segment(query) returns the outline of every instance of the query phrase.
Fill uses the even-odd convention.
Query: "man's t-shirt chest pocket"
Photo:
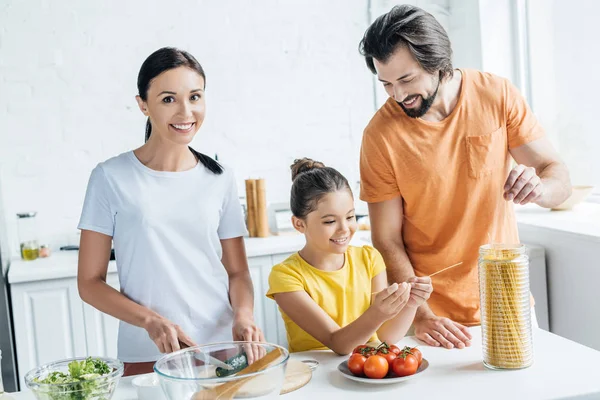
[[[468,170],[470,178],[478,178],[489,174],[496,170],[504,167],[507,159],[507,145],[506,128],[503,126],[491,133],[477,136],[467,136],[466,139],[468,158]]]

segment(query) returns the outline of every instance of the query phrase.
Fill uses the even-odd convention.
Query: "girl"
[[[267,296],[275,300],[280,308],[285,323],[290,351],[294,352],[328,348],[341,355],[350,353],[355,347],[370,341],[379,340],[394,344],[405,335],[414,319],[416,308],[428,299],[432,291],[431,278],[414,278],[408,282],[388,286],[384,262],[379,252],[371,246],[356,247],[348,245],[357,228],[354,210],[354,199],[347,181],[338,171],[306,158],[295,162],[292,166],[291,210],[293,214],[292,221],[295,228],[306,236],[306,245],[301,250],[273,268],[269,278],[270,287]]]
[[[119,319],[118,358],[125,362],[125,375],[151,372],[153,364],[162,354],[178,350],[182,345],[191,346],[201,343],[232,340],[263,341],[263,336],[253,318],[253,288],[246,259],[243,237],[246,231],[232,171],[188,146],[201,126],[205,116],[205,74],[200,64],[189,53],[173,48],[162,48],[148,57],[139,71],[137,102],[142,113],[147,116],[146,143],[137,149],[119,155],[99,164],[91,173],[79,226],[81,233],[78,274],[79,293],[83,300],[100,310]],[[112,240],[114,245],[121,290],[117,291],[105,283]]]

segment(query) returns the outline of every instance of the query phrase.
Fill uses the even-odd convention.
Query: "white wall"
[[[593,184],[600,190],[600,136],[598,132],[598,111],[600,107],[600,76],[597,72],[597,67],[600,63],[600,55],[597,50],[599,37],[597,17],[600,13],[600,2],[589,0],[558,1],[530,0],[530,25],[537,34],[531,38],[531,51],[533,92],[537,99],[533,107],[543,106],[554,115],[552,126],[558,141],[561,154],[570,169],[572,181],[576,184]]]
[[[449,0],[450,16],[449,30],[448,33],[451,40],[454,56],[453,61],[454,67],[461,68],[471,68],[481,70],[483,65],[482,60],[482,51],[480,21],[479,4],[480,0]]]
[[[13,255],[18,253],[15,212],[37,209],[40,238],[55,245],[73,241],[89,173],[98,162],[142,144],[145,120],[135,104],[137,72],[145,57],[158,48],[169,45],[186,49],[197,57],[207,72],[207,119],[193,145],[211,156],[218,152],[219,159],[236,169],[239,189],[243,190],[243,178],[262,177],[267,179],[268,200],[272,202],[288,201],[290,182],[289,166],[295,157],[310,156],[338,168],[353,182],[358,179],[358,155],[362,130],[374,112],[372,77],[358,51],[358,44],[368,24],[367,0],[236,1],[158,1],[108,1],[98,2],[31,0],[5,0],[0,3],[0,188],[4,207],[0,212],[5,217]]]
[[[546,131],[547,135],[568,166],[574,184],[593,185],[600,191],[600,138],[597,127],[597,111],[600,106],[600,75],[595,72],[595,66],[600,63],[600,56],[597,50],[599,35],[596,28],[596,16],[600,14],[600,2],[592,0],[577,0],[567,3],[557,0],[450,0],[450,35],[453,41],[456,66],[476,68],[508,78],[527,96],[535,114]],[[517,45],[518,41],[517,9],[520,5],[527,7],[528,39],[528,74],[529,82],[522,81],[521,59]]]

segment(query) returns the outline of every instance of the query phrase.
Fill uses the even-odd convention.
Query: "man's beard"
[[[420,107],[415,109],[408,109],[404,106],[402,102],[397,102],[406,114],[408,116],[412,118],[419,118],[425,115],[429,110],[436,98],[438,91],[440,83],[440,79],[438,77],[438,82],[435,91],[430,95],[426,99],[419,95],[416,95],[422,98],[422,103]]]

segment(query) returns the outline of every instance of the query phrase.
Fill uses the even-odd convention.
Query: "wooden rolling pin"
[[[254,378],[254,376],[224,383],[208,390],[204,390],[193,395],[190,400],[228,400],[233,399],[237,391],[247,382]],[[263,370],[275,363],[283,354],[280,348],[276,348],[252,364],[238,372],[235,376],[239,376],[258,372]]]
[[[250,237],[256,237],[257,235],[256,205],[257,200],[256,197],[256,180],[252,179],[245,180],[246,191],[247,213],[247,226]]]
[[[257,237],[268,237],[270,234],[269,227],[267,210],[266,189],[266,184],[264,179],[257,179],[256,182],[256,233]]]

